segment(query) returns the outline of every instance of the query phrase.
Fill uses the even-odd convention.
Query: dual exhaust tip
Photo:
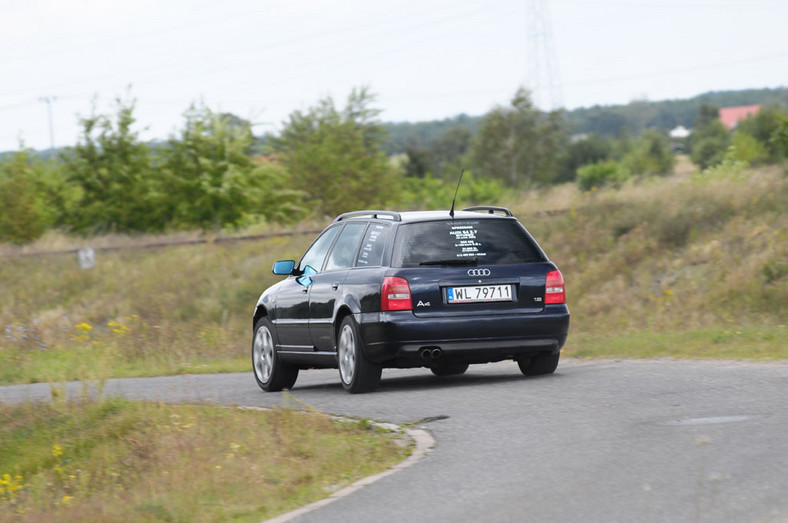
[[[419,350],[419,354],[420,358],[424,361],[428,361],[433,360],[440,358],[442,351],[441,349],[436,347],[435,348],[425,347]]]

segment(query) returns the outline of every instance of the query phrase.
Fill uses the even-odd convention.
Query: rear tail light
[[[566,304],[565,286],[562,274],[557,270],[553,270],[546,274],[545,299],[545,304]]]
[[[381,311],[412,310],[412,304],[410,288],[406,279],[399,277],[385,277],[383,282],[381,296]]]

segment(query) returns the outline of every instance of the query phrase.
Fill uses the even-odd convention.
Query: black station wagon
[[[288,277],[266,290],[257,301],[253,321],[252,363],[257,384],[267,392],[293,387],[301,368],[338,368],[342,386],[350,393],[370,392],[379,386],[382,368],[428,367],[437,376],[463,374],[470,365],[514,359],[525,376],[554,373],[568,332],[570,314],[566,303],[563,276],[508,208],[470,207],[461,211],[397,212],[368,210],[341,214],[320,234],[298,263],[290,260],[275,262],[272,272]]]

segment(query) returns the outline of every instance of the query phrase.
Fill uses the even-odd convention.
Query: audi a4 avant
[[[509,209],[484,206],[455,211],[399,212],[369,210],[346,213],[337,217],[316,239],[299,261],[276,261],[272,272],[287,277],[263,292],[256,305],[253,320],[252,360],[255,379],[264,392],[292,388],[301,369],[338,367],[341,384],[350,394],[374,391],[380,383],[382,368],[428,367],[437,376],[463,374],[470,365],[514,359],[525,376],[554,373],[568,333],[569,317],[562,274]]]

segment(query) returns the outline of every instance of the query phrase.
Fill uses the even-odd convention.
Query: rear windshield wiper
[[[473,258],[455,259],[432,260],[420,262],[419,265],[438,265],[453,266],[478,265],[478,257]]]

